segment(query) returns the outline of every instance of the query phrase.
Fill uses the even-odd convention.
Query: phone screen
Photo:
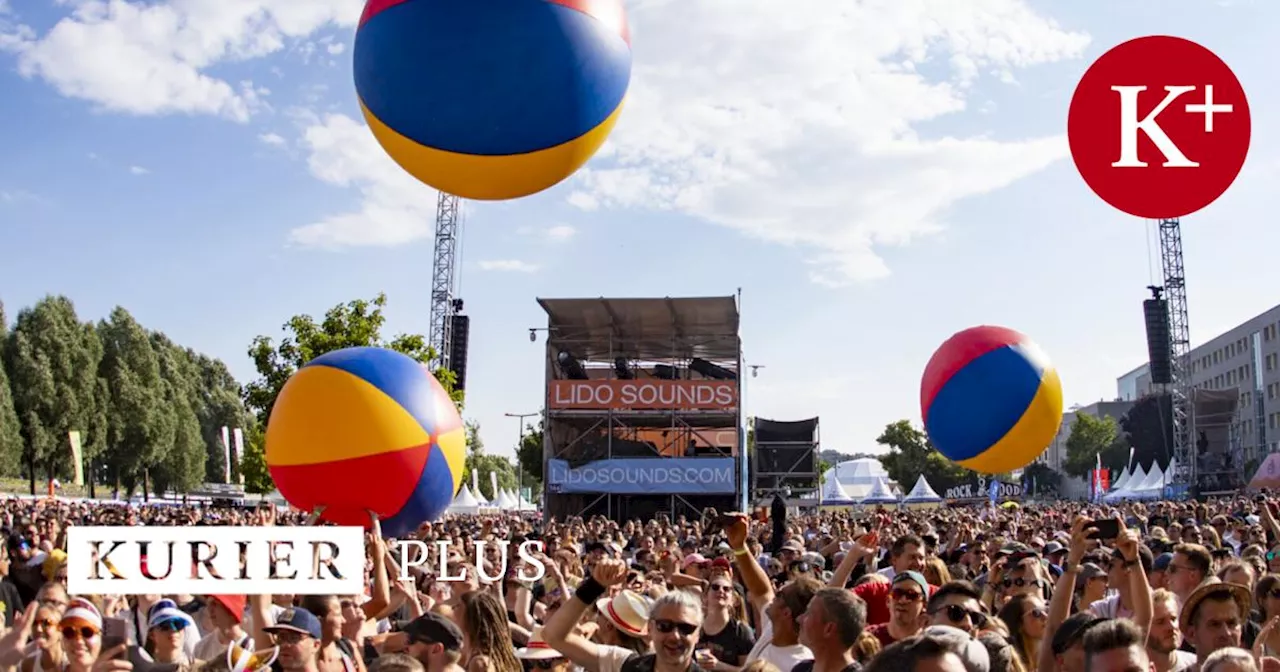
[[[1087,538],[1103,540],[1114,539],[1119,536],[1120,528],[1119,521],[1112,519],[1097,520],[1089,526],[1091,530]]]
[[[102,639],[102,649],[107,650],[127,643],[128,628],[128,624],[126,620],[121,618],[112,617],[103,619]]]

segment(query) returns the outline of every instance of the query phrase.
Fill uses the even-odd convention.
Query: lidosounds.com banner
[[[149,594],[359,594],[364,591],[365,542],[362,527],[219,527],[123,526],[71,527],[67,530],[68,591],[72,594],[144,595]]]
[[[732,494],[736,491],[735,458],[635,458],[598,460],[572,469],[565,460],[552,459],[548,462],[549,476],[547,483],[549,491],[559,493],[662,494]]]

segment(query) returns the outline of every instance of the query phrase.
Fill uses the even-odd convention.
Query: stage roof
[[[651,361],[697,357],[713,361],[737,360],[741,347],[738,335],[739,317],[735,297],[729,296],[690,298],[613,298],[537,299],[548,315],[549,347],[563,347],[579,358],[600,360],[621,355],[634,360]]]

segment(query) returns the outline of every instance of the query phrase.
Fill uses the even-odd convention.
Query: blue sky
[[[1230,63],[1250,96],[1255,135],[1249,161],[1232,191],[1184,225],[1193,341],[1200,342],[1280,302],[1268,278],[1280,237],[1265,207],[1280,164],[1274,123],[1280,92],[1266,26],[1280,21],[1280,5],[1270,2],[938,0],[835,11],[828,2],[692,0],[629,0],[636,64],[631,100],[610,143],[578,177],[545,193],[515,202],[467,205],[461,292],[473,321],[468,408],[491,451],[508,451],[517,429],[502,413],[537,411],[543,388],[541,346],[528,343],[527,328],[545,324],[535,296],[725,296],[742,287],[745,355],[766,368],[748,384],[748,413],[779,419],[821,416],[824,448],[867,451],[886,422],[917,417],[919,376],[933,349],[955,330],[986,322],[1031,334],[1056,363],[1070,403],[1114,396],[1116,377],[1146,359],[1140,307],[1154,260],[1147,224],[1110,209],[1089,191],[1066,156],[1065,115],[1073,85],[1093,58],[1126,38],[1163,33],[1199,40]],[[381,154],[359,121],[350,72],[350,47],[361,0],[170,0],[166,2],[0,0],[0,296],[12,312],[49,292],[70,295],[85,318],[101,318],[117,303],[182,343],[224,359],[242,381],[253,375],[245,350],[255,334],[271,334],[294,313],[319,314],[335,303],[387,291],[391,331],[427,331],[434,192],[409,180]]]

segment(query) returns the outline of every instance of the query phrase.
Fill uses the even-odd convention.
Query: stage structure
[[[819,475],[817,469],[817,455],[820,449],[819,418],[798,421],[784,422],[755,418],[752,424],[755,454],[752,463],[751,493],[754,501],[772,498],[776,494],[782,494],[785,499],[818,499]]]
[[[604,515],[614,520],[647,519],[660,514],[698,519],[709,506],[723,511],[736,509],[741,491],[739,440],[742,421],[739,375],[741,364],[738,302],[732,296],[703,298],[538,299],[548,317],[546,350],[546,394],[544,434],[545,515],[557,517]]]

